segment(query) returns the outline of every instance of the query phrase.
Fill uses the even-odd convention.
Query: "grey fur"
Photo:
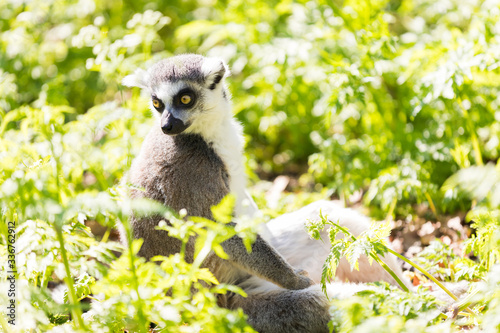
[[[199,84],[204,84],[206,79],[204,74],[201,69],[203,63],[204,57],[200,55],[190,54],[186,54],[162,60],[153,65],[149,71],[150,75],[149,80],[149,87],[158,86],[162,82],[167,81],[171,82],[186,81],[195,82]]]
[[[316,291],[312,290],[306,290],[294,291],[281,289],[274,291],[251,295],[245,298],[235,295],[229,307],[234,308],[240,307],[248,316],[248,322],[260,332],[285,333],[293,333],[314,332],[318,333],[329,332],[327,327],[329,319],[328,309],[329,305],[325,297]],[[286,320],[285,325],[282,320]]]
[[[250,295],[246,298],[232,294],[221,296],[219,304],[231,308],[242,308],[249,317],[249,323],[260,332],[327,332],[328,308],[325,296],[317,289],[308,288],[314,283],[300,270],[296,270],[270,245],[259,235],[252,247],[252,253],[248,253],[240,238],[234,237],[221,244],[229,256],[229,260],[223,260],[212,252],[202,264],[211,270],[219,282],[239,285]],[[165,135],[156,123],[144,141],[141,151],[133,163],[129,175],[129,182],[145,190],[131,189],[131,198],[145,197],[153,199],[176,211],[186,209],[189,216],[199,216],[212,219],[211,207],[219,203],[223,197],[229,193],[229,175],[223,161],[205,140],[200,135],[182,133],[175,136]],[[206,77],[203,71],[203,62],[207,59],[196,55],[184,55],[162,61],[154,66],[148,71],[149,82],[146,87],[141,80],[141,86],[153,91],[164,82],[184,82],[188,85],[193,82],[209,90],[222,81],[227,71],[223,63]],[[174,238],[169,237],[167,231],[154,230],[162,218],[157,215],[143,218],[131,217],[131,223],[134,238],[144,238],[144,243],[138,254],[148,259],[156,255],[166,256],[180,252],[181,242]],[[186,249],[186,262],[194,262],[194,237],[188,241]],[[272,291],[257,291],[258,284],[269,281],[276,285]],[[194,116],[201,111],[193,110]]]
[[[207,76],[202,67],[206,58],[200,55],[192,54],[184,54],[162,60],[153,65],[148,72],[148,77],[147,82],[144,82],[144,86],[151,88],[158,86],[163,82],[169,82],[173,83],[180,82],[186,82],[195,83],[199,85],[206,85],[210,90],[214,90],[216,86],[228,73],[227,68],[221,60],[219,67],[211,75]]]
[[[160,202],[176,211],[187,208],[189,215],[211,218],[211,212],[210,207],[217,204],[229,191],[229,177],[221,160],[199,135],[186,135],[168,136],[162,132],[160,126],[156,125],[151,130],[144,142],[139,156],[134,160],[128,177],[131,183],[144,189],[146,191],[131,189],[131,198],[147,197]],[[133,230],[134,238],[142,238],[146,240],[138,254],[148,259],[155,255],[169,255],[180,251],[180,241],[173,238],[167,238],[164,231],[154,230],[161,218],[156,216],[142,219],[131,218],[131,223]],[[193,262],[192,253],[188,251],[186,261]]]

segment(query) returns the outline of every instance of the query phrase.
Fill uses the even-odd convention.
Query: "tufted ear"
[[[206,80],[206,85],[210,90],[214,90],[224,77],[229,76],[230,72],[228,67],[223,60],[216,58],[205,58],[202,65],[202,71],[205,76]]]
[[[135,87],[146,88],[148,87],[149,75],[147,71],[142,69],[137,69],[134,73],[124,77],[122,80],[122,85],[129,87]]]

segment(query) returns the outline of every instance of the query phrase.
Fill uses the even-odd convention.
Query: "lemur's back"
[[[188,215],[211,218],[211,207],[219,203],[222,198],[229,193],[229,177],[223,162],[215,152],[203,139],[200,135],[192,134],[183,134],[175,136],[164,135],[159,126],[154,126],[144,141],[140,154],[134,161],[130,170],[129,181],[134,185],[144,189],[145,191],[134,189],[131,194],[132,198],[148,197],[164,204],[177,212],[182,209],[187,209]],[[149,239],[144,244],[139,254],[147,258],[157,255],[168,255],[179,252],[181,241],[171,238],[166,242],[167,235],[165,231],[153,230],[160,220],[158,216],[139,220],[133,219],[131,220],[134,232],[134,238],[140,238]],[[187,260],[192,261],[189,254]]]

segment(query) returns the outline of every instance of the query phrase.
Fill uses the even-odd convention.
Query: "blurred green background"
[[[202,287],[191,305],[189,265],[175,257],[161,267],[124,254],[116,261],[114,253],[121,246],[107,241],[113,227],[128,216],[119,186],[152,123],[147,98],[137,89],[126,89],[119,84],[124,76],[168,56],[188,52],[223,58],[231,67],[230,85],[236,117],[243,123],[246,139],[246,161],[253,196],[269,216],[275,216],[319,198],[339,198],[350,204],[361,200],[374,218],[395,218],[400,226],[419,219],[443,224],[452,216],[458,216],[459,252],[466,238],[464,253],[460,257],[441,244],[424,253],[427,267],[436,268],[446,281],[482,279],[500,260],[500,0],[411,0],[247,1],[39,0],[4,0],[0,4],[0,208],[2,212],[0,257],[7,258],[7,221],[16,221],[18,283],[27,291],[18,294],[19,314],[25,318],[17,329],[57,330],[63,322],[68,332],[77,327],[100,331],[146,330],[150,322],[165,330],[220,332],[250,331],[242,313],[217,308],[213,293]],[[385,293],[384,300],[393,296],[394,311],[358,314],[368,301],[360,298],[344,306],[354,318],[344,320],[348,327],[373,319],[366,327],[386,327],[392,319],[421,327],[441,321],[435,314],[432,323],[424,312],[416,325],[413,312],[400,313],[401,296]],[[498,273],[493,272],[478,297],[484,308],[484,327],[498,330]],[[296,192],[277,201],[264,194],[277,175],[290,176],[289,190]],[[63,301],[55,301],[54,290],[67,276],[66,285],[75,285],[75,300],[65,291]],[[90,293],[106,293],[103,300],[92,302],[93,316],[78,314]],[[163,296],[171,286],[182,288],[174,301]],[[474,220],[472,236],[460,225]],[[391,303],[372,299],[374,308]],[[137,242],[124,253],[131,254],[139,248]],[[475,263],[462,256],[473,251]],[[207,276],[205,271],[195,270],[196,276]],[[5,282],[5,271],[0,271],[1,283]],[[423,303],[415,301],[418,314]]]

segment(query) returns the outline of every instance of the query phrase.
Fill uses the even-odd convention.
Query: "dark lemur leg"
[[[244,297],[231,293],[224,300],[224,306],[232,309],[241,308],[248,316],[248,322],[260,333],[298,332],[305,333],[328,332],[329,315],[328,311],[329,305],[327,300],[318,286],[314,286],[312,281],[304,271],[296,270],[269,244],[259,236],[252,245],[252,251],[248,253],[241,238],[235,236],[220,244],[229,257],[227,261],[229,267],[226,272],[231,271],[237,276],[236,280],[229,282],[235,284],[244,290],[248,296]],[[240,269],[246,273],[235,273]],[[224,274],[227,278],[230,274]],[[225,266],[219,264],[218,267]]]
[[[307,288],[315,283],[306,276],[301,274],[300,270],[296,270],[270,245],[258,235],[255,241],[252,245],[252,251],[248,253],[241,238],[237,236],[231,238],[221,244],[224,250],[229,256],[229,261],[233,264],[252,274],[274,283],[284,288],[294,290]]]

